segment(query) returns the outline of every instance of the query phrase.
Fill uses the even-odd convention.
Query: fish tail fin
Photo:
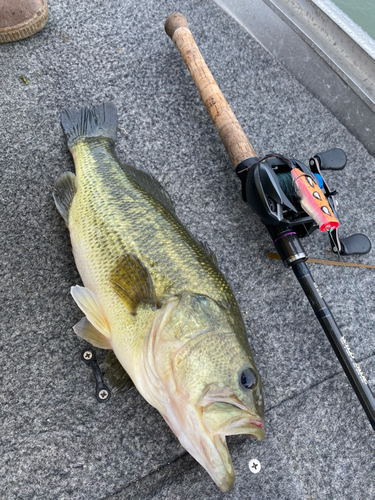
[[[106,102],[105,103],[79,109],[67,109],[62,112],[61,119],[63,130],[68,140],[68,147],[71,148],[73,142],[80,138],[91,137],[104,137],[110,139],[115,142],[117,129],[117,109],[112,103]]]

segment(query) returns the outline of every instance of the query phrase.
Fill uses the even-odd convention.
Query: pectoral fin
[[[111,274],[110,280],[113,288],[122,300],[127,308],[131,313],[135,314],[138,306],[141,304],[149,304],[156,307],[156,298],[155,289],[149,272],[142,262],[133,254],[127,253],[121,256]]]
[[[110,340],[111,336],[109,325],[102,307],[97,296],[87,288],[77,285],[71,288],[71,293],[78,306],[83,312],[93,327]]]
[[[103,349],[112,349],[108,337],[100,332],[88,321],[86,317],[83,317],[73,328],[74,332],[80,337],[94,346]]]

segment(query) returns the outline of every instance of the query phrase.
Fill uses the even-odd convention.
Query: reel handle
[[[219,88],[214,79],[201,54],[189,29],[187,21],[183,14],[175,13],[169,16],[165,23],[165,31],[172,40],[186,65],[194,81],[208,112],[223,143],[233,166],[235,169],[243,160],[257,156],[239,123]]]

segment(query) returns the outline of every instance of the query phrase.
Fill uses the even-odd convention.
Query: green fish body
[[[214,256],[184,228],[176,215],[170,198],[156,180],[144,172],[120,163],[114,151],[117,126],[117,113],[113,105],[106,103],[99,106],[62,112],[62,123],[75,164],[76,174],[66,173],[61,176],[54,189],[55,202],[69,229],[75,261],[84,285],[72,287],[72,296],[86,316],[73,328],[77,334],[95,346],[111,350],[123,368],[123,382],[129,377],[144,398],[160,412],[182,444],[207,471],[222,491],[228,491],[233,484],[234,471],[225,441],[225,435],[246,433],[260,440],[264,438],[263,415],[263,401],[260,378],[254,363],[242,318],[230,287],[216,265]]]

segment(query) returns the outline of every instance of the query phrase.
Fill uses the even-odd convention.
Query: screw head
[[[249,468],[252,473],[256,474],[260,472],[261,468],[261,463],[256,459],[251,459],[249,462]]]
[[[107,390],[103,389],[99,391],[98,395],[101,400],[106,400],[109,396],[109,392]]]
[[[83,358],[86,360],[91,360],[93,356],[92,352],[90,351],[86,351],[85,353],[84,351]]]

